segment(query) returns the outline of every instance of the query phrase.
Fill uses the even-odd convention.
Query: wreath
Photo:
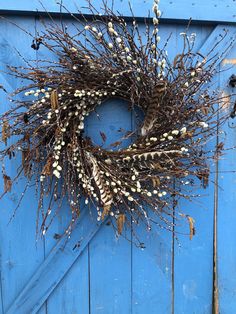
[[[33,38],[32,48],[37,50],[44,45],[57,59],[37,63],[28,61],[26,68],[9,66],[9,74],[31,81],[15,91],[11,97],[12,107],[0,117],[2,128],[1,137],[6,146],[1,151],[1,156],[4,185],[4,194],[11,191],[12,186],[24,175],[27,179],[21,200],[30,185],[35,185],[39,194],[38,211],[38,218],[41,222],[41,231],[44,235],[55,215],[66,199],[71,209],[71,223],[65,231],[69,236],[80,214],[82,204],[94,206],[97,210],[97,220],[103,220],[108,216],[114,217],[117,223],[117,230],[120,235],[125,224],[144,222],[150,231],[153,223],[172,231],[175,213],[174,209],[182,198],[191,200],[197,196],[188,192],[200,185],[206,187],[208,183],[209,171],[208,158],[215,158],[219,153],[219,146],[213,151],[208,151],[206,144],[217,132],[218,126],[228,118],[221,111],[225,98],[211,87],[212,78],[217,72],[214,67],[218,59],[215,53],[216,44],[208,55],[204,56],[194,51],[195,34],[182,33],[183,48],[173,61],[168,58],[167,49],[169,39],[161,46],[158,30],[161,13],[158,6],[159,1],[155,0],[153,6],[154,18],[144,20],[145,27],[140,28],[134,17],[132,23],[127,22],[125,18],[114,12],[104,2],[103,15],[100,15],[89,1],[90,19],[81,14],[73,17],[83,28],[75,26],[77,33],[72,35],[64,25],[59,25],[55,22],[46,23],[44,31]],[[126,100],[131,111],[137,105],[144,113],[143,123],[135,129],[136,139],[129,147],[109,150],[94,144],[92,140],[84,135],[85,118],[101,104],[112,98]],[[22,163],[15,178],[10,178],[5,171],[4,162],[7,158],[14,159],[19,152],[22,156]],[[193,219],[179,210],[176,215],[188,218],[190,225],[190,237],[194,232]],[[8,139],[14,137],[14,141],[8,144]],[[131,137],[134,133],[125,135]]]

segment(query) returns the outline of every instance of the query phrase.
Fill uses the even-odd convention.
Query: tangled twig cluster
[[[75,35],[71,35],[65,27],[52,22],[46,25],[45,30],[33,41],[32,48],[37,49],[44,46],[57,57],[56,61],[47,60],[46,65],[38,67],[29,62],[25,69],[10,67],[11,75],[32,81],[30,85],[24,86],[16,91],[15,95],[25,94],[26,98],[20,100],[12,98],[12,108],[1,116],[2,130],[2,139],[7,146],[1,152],[2,160],[14,157],[16,153],[22,153],[22,164],[16,177],[11,179],[3,170],[5,193],[9,192],[13,184],[24,174],[28,179],[26,189],[30,182],[36,185],[40,190],[38,210],[42,217],[41,229],[44,234],[51,222],[52,212],[58,212],[65,198],[68,202],[72,213],[71,223],[66,231],[69,235],[80,214],[81,204],[93,204],[97,209],[97,219],[101,220],[108,216],[114,216],[117,222],[118,233],[122,232],[124,223],[130,219],[134,222],[144,221],[150,230],[152,222],[171,230],[173,225],[173,199],[176,203],[179,198],[192,198],[189,194],[185,193],[186,185],[199,185],[198,180],[206,188],[209,175],[207,158],[214,157],[214,152],[206,151],[206,142],[215,135],[218,127],[227,118],[218,113],[224,104],[223,96],[210,88],[210,83],[216,71],[214,66],[219,58],[214,53],[219,41],[205,57],[194,51],[194,35],[182,34],[184,44],[181,52],[175,57],[174,61],[170,61],[166,51],[168,40],[163,48],[159,48],[160,37],[158,31],[160,12],[158,5],[159,1],[155,0],[153,8],[154,18],[145,20],[145,37],[141,32],[134,16],[132,25],[121,16],[116,14],[104,3],[103,16],[88,2],[92,18],[73,16],[80,24]],[[136,130],[137,140],[127,148],[110,151],[93,144],[92,140],[83,136],[84,120],[99,105],[109,98],[120,98],[127,101],[131,109],[136,105],[143,110],[145,117],[142,126]],[[13,144],[7,145],[7,140],[16,135],[17,139]],[[50,198],[46,210],[44,200],[49,194]],[[189,217],[190,226],[194,221]]]

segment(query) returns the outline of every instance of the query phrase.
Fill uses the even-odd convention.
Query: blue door
[[[208,314],[212,313],[236,314],[236,234],[235,230],[236,216],[235,204],[236,200],[236,156],[234,150],[228,150],[220,159],[211,165],[212,173],[210,187],[202,192],[203,196],[191,204],[182,202],[183,211],[193,217],[196,223],[196,234],[190,242],[188,225],[176,221],[176,236],[160,228],[149,232],[142,226],[134,227],[137,240],[128,228],[124,232],[124,236],[117,237],[111,224],[107,222],[98,223],[95,216],[86,206],[82,212],[80,220],[69,241],[58,239],[63,232],[69,220],[69,209],[65,207],[43,238],[36,241],[36,200],[33,188],[28,191],[16,213],[13,213],[23,191],[21,185],[16,186],[0,203],[0,313],[5,314],[130,314]],[[218,48],[220,53],[229,44],[228,52],[221,55],[218,66],[222,71],[216,78],[217,86],[223,90],[226,96],[235,92],[228,84],[229,78],[236,70],[236,45],[230,43],[236,38],[236,5],[234,0],[189,1],[185,0],[172,1],[162,0],[160,5],[163,12],[160,29],[160,34],[163,44],[171,32],[172,36],[167,49],[171,60],[180,51],[182,43],[181,33],[185,31],[189,18],[193,20],[188,32],[196,35],[196,51],[206,54],[221,35],[228,31]],[[0,19],[0,69],[4,71],[7,65],[24,65],[22,58],[42,60],[49,57],[43,46],[37,51],[31,49],[32,39],[22,29],[35,34],[41,27],[40,18],[48,19],[45,9],[60,23],[61,19],[69,26],[75,21],[66,14],[60,14],[60,9],[53,0],[43,1],[44,9],[37,0],[13,1],[0,2],[0,12],[6,19]],[[87,122],[87,133],[96,141],[100,141],[100,131],[105,132],[109,142],[117,141],[118,129],[132,130],[134,124],[133,118],[125,104],[114,100],[102,105],[98,110],[100,117],[90,116]],[[218,132],[217,141],[224,139],[226,148],[236,146],[235,123],[233,118],[228,125]],[[152,6],[152,0],[132,0],[134,12],[142,25],[142,18],[148,16],[148,11]],[[21,82],[3,72],[0,75],[0,83],[10,92],[19,86]],[[128,1],[117,0],[114,6],[129,19]],[[0,109],[3,113],[10,105],[5,93],[0,89]],[[7,164],[9,174],[16,172],[18,159],[15,163]],[[65,4],[70,11],[75,12],[75,4],[67,0]],[[76,5],[86,12],[84,0],[79,0]],[[231,109],[226,101],[225,109],[229,113]],[[137,239],[143,244],[139,247]],[[97,7],[103,1],[98,0]]]

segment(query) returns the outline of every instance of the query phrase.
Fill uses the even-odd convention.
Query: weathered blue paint
[[[93,218],[88,215],[87,211],[82,211],[80,223],[72,234],[70,242],[64,238],[60,241],[57,244],[52,250],[49,255],[36,271],[14,302],[6,312],[6,314],[13,314],[17,313],[21,314],[30,313],[34,314],[38,311],[54,289],[64,277],[65,275],[70,269],[76,260],[80,255],[99,229],[100,225],[93,216]]]
[[[76,231],[62,250],[62,242],[57,242],[53,237],[55,233],[62,233],[69,220],[69,210],[66,206],[43,240],[35,241],[35,208],[36,200],[31,189],[18,211],[15,219],[8,225],[13,210],[21,191],[20,186],[16,187],[0,204],[1,219],[0,224],[0,313],[80,314],[115,313],[151,314],[174,313],[178,314],[193,313],[212,313],[213,261],[213,210],[218,207],[218,279],[220,312],[230,314],[236,312],[235,289],[235,270],[236,258],[234,220],[234,195],[233,191],[236,181],[234,173],[230,172],[235,166],[235,152],[231,151],[219,161],[219,187],[213,185],[204,193],[208,195],[192,204],[182,203],[183,211],[190,213],[196,220],[197,235],[190,241],[187,235],[177,234],[180,245],[174,240],[171,233],[158,229],[148,233],[144,226],[134,227],[146,249],[140,249],[123,238],[116,239],[112,226],[104,224],[100,226],[88,215],[84,212]],[[235,22],[234,10],[235,2],[230,0],[224,1],[173,1],[162,0],[163,17],[182,20],[192,18],[199,21],[206,20],[216,23],[220,21]],[[102,106],[98,110],[101,118],[100,122],[92,115],[88,120],[88,133],[97,143],[101,142],[100,130],[107,134],[106,148],[120,137],[118,128],[133,129],[136,122],[131,112],[127,112],[125,104],[115,100]],[[22,63],[13,47],[22,52],[25,58],[35,58],[42,59],[46,52],[43,47],[37,54],[30,48],[31,38],[12,25],[0,20],[1,29],[0,48],[0,68],[5,69],[6,64],[18,65]],[[230,33],[218,48],[221,52],[236,35],[236,27],[225,25],[216,27],[203,25],[190,27],[190,32],[197,32],[197,43],[196,48],[205,54],[213,45],[224,28]],[[162,40],[173,32],[168,51],[171,59],[181,47],[181,38],[178,34],[185,29],[185,25],[161,25],[160,31]],[[37,2],[24,0],[23,2],[12,1],[0,4],[0,10],[32,11],[41,5]],[[218,79],[222,89],[226,87],[229,75],[235,71],[235,46],[224,58],[222,69],[232,66],[229,72],[223,72]],[[35,25],[39,27],[33,13],[26,17],[9,17],[24,28],[33,32]],[[150,7],[151,1],[135,1],[135,15],[142,18]],[[0,75],[0,83],[7,87],[9,91],[22,83],[10,77]],[[235,145],[235,129],[226,128],[228,148]],[[1,112],[6,110],[9,105],[5,94],[0,90]],[[54,12],[58,10],[53,0],[45,3],[48,10]],[[7,164],[10,175],[15,172],[17,164]],[[128,15],[127,2],[122,2],[122,13]],[[177,231],[188,233],[188,225],[184,227],[178,226]],[[127,228],[125,235],[135,241]],[[69,7],[73,11],[73,3],[64,1]],[[80,248],[73,248],[81,238]],[[118,7],[121,1],[115,1]],[[90,237],[85,237],[90,230]],[[66,22],[70,26],[68,18]]]
[[[180,203],[180,208],[188,212],[190,216],[194,217],[196,224],[196,234],[191,242],[184,236],[179,236],[180,245],[175,242],[175,265],[174,269],[175,275],[175,313],[187,313],[190,308],[192,313],[211,313],[212,309],[213,281],[213,231],[214,207],[218,205],[215,203],[214,194],[219,189],[214,185],[215,179],[216,165],[213,161],[210,166],[212,173],[210,180],[211,183],[206,190],[194,191],[194,193],[198,193],[204,196],[190,203],[186,201]],[[200,33],[196,28],[196,33],[199,34],[203,41],[203,46],[198,50],[201,54],[206,55],[224,32],[224,30],[228,30],[228,36],[220,43],[219,50],[223,54],[216,64],[217,67],[227,54],[223,53],[232,38],[236,36],[236,27],[218,26],[209,34],[209,29],[203,27]],[[188,233],[188,226],[182,226],[176,231]],[[216,144],[216,139],[213,142],[208,144],[208,149],[214,149]],[[215,89],[219,88],[218,78],[216,78],[216,84],[212,87]],[[225,85],[221,87],[225,89]]]
[[[22,191],[20,184],[1,202],[0,209],[2,218],[0,227],[1,273],[2,297],[2,307],[4,310],[12,304],[17,294],[21,291],[28,280],[39,266],[43,260],[44,256],[43,247],[43,243],[38,243],[38,250],[35,249],[36,244],[35,239],[35,226],[36,212],[31,210],[31,206],[34,193],[33,190],[29,191],[20,208],[16,215],[18,223],[8,224],[13,212],[13,209],[16,205]],[[15,65],[19,64],[19,59],[16,55],[11,53],[11,47],[18,47],[26,58],[34,58],[35,54],[28,46],[29,38],[18,29],[12,29],[7,22],[1,22],[1,28],[2,34],[0,38],[1,45],[4,42],[4,49],[1,49],[0,57],[1,61],[1,69],[4,69],[4,63]],[[30,29],[34,28],[34,17],[28,17],[20,21],[17,17],[12,17],[13,20],[20,24],[23,28]],[[1,98],[1,113],[9,108],[9,104],[7,98],[2,93]],[[17,80],[5,77],[8,83],[7,88],[8,92],[18,84]],[[7,164],[7,170],[12,177],[16,168]],[[0,82],[4,84],[1,75]]]
[[[234,0],[226,0],[222,1],[216,0],[191,0],[193,1],[185,0],[161,0],[160,6],[163,13],[163,19],[174,20],[189,20],[190,18],[195,21],[217,22],[234,23],[236,22],[236,5]],[[57,3],[57,1],[42,1],[43,5],[42,6],[38,0],[26,0],[22,1],[9,1],[1,3],[0,12],[5,13],[10,13],[11,11],[23,14],[36,11],[41,12],[47,11],[56,13],[60,12],[60,7]],[[129,5],[129,1],[136,17],[147,17],[153,4],[153,0],[132,0],[128,1],[124,0],[116,0],[114,3],[114,8],[126,16],[131,16]],[[78,12],[78,7],[84,14],[88,13],[86,0],[82,0],[74,1],[66,0],[62,2],[70,12],[74,13]],[[91,1],[93,4],[99,11],[102,6],[102,0]],[[108,3],[112,3],[112,0],[109,0]],[[62,9],[62,13],[66,11]]]
[[[236,256],[235,233],[235,223],[236,219],[235,204],[235,183],[236,185],[235,149],[226,151],[219,161],[218,187],[218,215],[217,219],[218,233],[218,276],[219,298],[219,303],[220,313],[234,314],[236,309],[235,298],[236,278],[235,274],[236,270]],[[228,86],[230,76],[236,73],[236,46],[234,46],[227,56],[226,56],[221,64],[222,74],[220,78],[220,86],[225,87],[225,95],[235,93],[235,89]],[[235,118],[230,120],[229,126],[223,128],[219,141],[226,139],[225,148],[231,148],[236,146],[236,129]],[[232,109],[226,101],[226,112],[231,112]],[[232,96],[231,100],[236,103],[236,96]]]

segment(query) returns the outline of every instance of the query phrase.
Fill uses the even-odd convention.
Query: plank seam
[[[4,309],[3,296],[3,292],[2,277],[2,270],[0,270],[0,292],[1,304],[2,314],[4,314]]]
[[[213,306],[212,313],[215,314],[219,314],[219,300],[218,279],[218,198],[219,170],[219,161],[218,159],[219,155],[217,150],[216,152],[216,163],[215,167],[216,167],[214,190],[214,202],[213,223],[213,296],[213,303],[212,301]],[[217,135],[216,140],[216,150],[219,144],[219,126],[217,126],[217,130],[216,131]],[[217,118],[218,121],[220,117],[220,116],[218,111]],[[219,77],[219,88],[220,86],[220,75]]]
[[[90,246],[88,242],[88,285],[89,295],[88,293],[89,297],[88,303],[89,305],[89,314],[91,314],[91,271],[90,256]]]
[[[64,12],[56,12],[50,11],[46,12],[42,11],[36,11],[7,10],[0,9],[0,15],[3,16],[7,15],[24,16],[48,17],[49,15],[54,18],[71,18],[71,14]],[[236,26],[236,21],[222,20],[199,19],[192,17],[194,18],[191,18],[191,25],[223,25],[225,24],[234,26],[235,24]],[[183,18],[165,17],[161,17],[160,19],[160,23],[163,24],[168,24],[172,23],[177,24],[188,23],[190,19],[190,17],[188,18]],[[136,21],[139,22],[143,22],[144,20],[149,21],[152,19],[147,16],[141,16],[139,17],[135,17]],[[127,21],[133,21],[132,17],[127,15],[123,15],[123,18]],[[83,16],[88,20],[92,18],[93,17],[89,14],[83,14]],[[74,16],[78,18],[82,18],[81,14],[77,13],[73,13]]]

